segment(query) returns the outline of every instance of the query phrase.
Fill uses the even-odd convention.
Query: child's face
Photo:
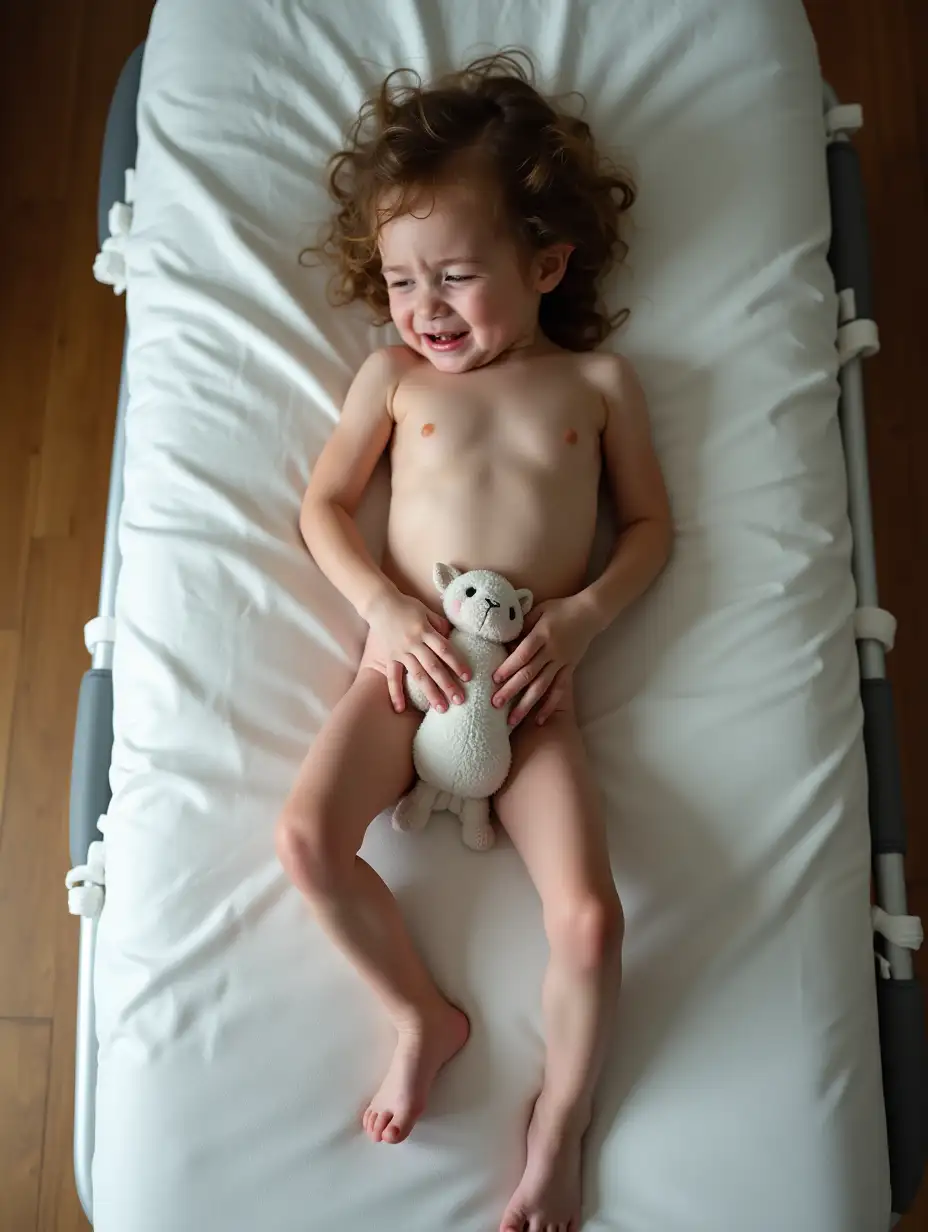
[[[383,225],[379,239],[383,273],[388,287],[391,316],[405,344],[428,359],[437,369],[453,374],[488,364],[509,349],[531,345],[536,336],[540,295],[554,286],[562,275],[567,253],[555,259],[560,268],[552,283],[552,259],[541,254],[528,258],[521,254],[499,215],[492,187],[476,177],[472,182],[453,181],[414,198],[408,211]]]

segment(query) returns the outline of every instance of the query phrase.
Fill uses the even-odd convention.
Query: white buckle
[[[920,948],[924,939],[922,922],[918,916],[910,915],[891,915],[879,906],[874,905],[871,910],[872,924],[874,931],[878,932],[891,943],[901,948],[914,951]]]
[[[897,620],[892,614],[882,608],[865,606],[857,608],[854,617],[855,636],[857,640],[870,640],[880,642],[887,652],[893,649],[897,627]]]
[[[832,140],[839,136],[845,136],[858,132],[863,125],[863,118],[862,107],[858,104],[839,104],[829,109],[825,114],[824,119],[827,138]]]
[[[84,625],[84,639],[88,653],[92,656],[97,645],[103,643],[114,643],[116,631],[116,622],[114,617],[108,616],[97,616]]]
[[[842,367],[850,360],[860,356],[867,358],[876,354],[880,348],[878,330],[875,322],[866,318],[859,318],[840,325],[837,332],[837,344],[839,363]]]
[[[103,842],[98,840],[91,843],[88,849],[87,862],[71,869],[66,876],[65,882],[68,892],[68,907],[71,914],[89,918],[96,918],[101,912],[105,896],[105,851]]]

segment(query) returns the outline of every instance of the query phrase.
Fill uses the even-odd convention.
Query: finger
[[[426,634],[423,639],[426,645],[462,680],[468,680],[470,676],[470,669],[465,659],[444,637]]]
[[[429,621],[435,630],[444,637],[449,636],[451,627],[450,622],[445,618],[438,615],[430,610],[427,611]]]
[[[422,691],[430,707],[440,711],[447,710],[447,701],[432,677],[416,657],[411,653],[403,656],[402,661],[410,677]]]
[[[543,701],[535,722],[541,727],[549,720],[560,704],[567,686],[567,677],[562,667],[553,680],[550,688],[547,692],[547,696]]]
[[[403,685],[403,666],[398,662],[393,661],[388,665],[386,675],[390,699],[394,709],[397,713],[401,713],[405,710],[406,704],[405,691]]]
[[[504,662],[494,674],[493,678],[496,683],[501,684],[516,672],[527,665],[542,646],[543,640],[540,634],[532,631],[520,644]]]
[[[510,715],[509,722],[511,726],[517,725],[544,696],[554,679],[557,673],[555,665],[549,663],[520,698]]]
[[[429,645],[423,644],[414,653],[419,662],[442,692],[449,703],[460,704],[465,698],[459,681],[454,677],[440,657],[430,649]]]
[[[496,691],[492,698],[492,704],[497,707],[503,706],[528,687],[531,683],[541,672],[550,660],[546,657],[544,652],[540,651],[528,664],[520,669]]]

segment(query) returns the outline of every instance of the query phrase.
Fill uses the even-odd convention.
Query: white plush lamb
[[[508,656],[504,645],[518,637],[534,597],[528,589],[515,590],[503,576],[488,570],[473,570],[463,574],[453,566],[437,563],[432,574],[452,630],[450,641],[466,659],[473,675],[464,687],[465,701],[442,712],[430,708],[424,695],[407,676],[407,693],[413,705],[426,712],[413,744],[413,758],[418,780],[410,793],[397,804],[392,823],[397,830],[423,829],[433,811],[447,809],[461,817],[463,843],[480,852],[492,846],[495,837],[489,818],[489,798],[502,787],[511,765],[509,706],[495,709],[490,702],[496,689],[492,675]]]

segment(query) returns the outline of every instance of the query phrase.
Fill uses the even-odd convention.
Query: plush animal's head
[[[437,589],[442,596],[444,610],[451,624],[459,629],[498,643],[513,641],[522,631],[525,616],[531,608],[533,600],[532,592],[527,589],[516,589],[501,575],[492,571],[480,569],[462,573],[453,566],[437,563],[434,568],[433,577]]]

